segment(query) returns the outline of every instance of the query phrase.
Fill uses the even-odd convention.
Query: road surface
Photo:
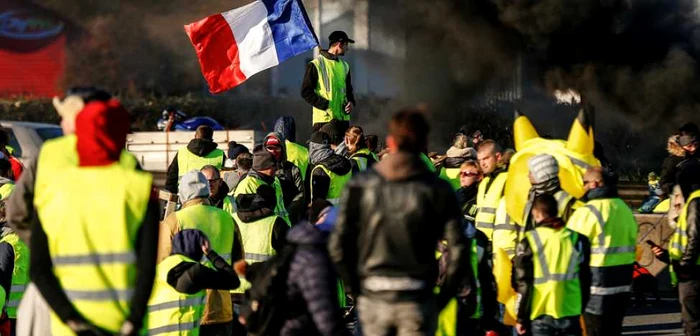
[[[681,323],[680,308],[677,299],[667,296],[657,303],[652,299],[649,305],[639,308],[628,308],[623,327],[623,335],[662,335],[667,336],[678,335],[683,336]]]

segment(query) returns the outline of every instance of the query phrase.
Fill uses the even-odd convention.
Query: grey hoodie
[[[324,161],[330,157],[335,154],[328,144],[319,144],[311,142],[309,144],[309,163],[312,165],[316,165]]]

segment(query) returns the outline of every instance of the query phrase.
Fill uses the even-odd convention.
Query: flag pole
[[[313,26],[314,24],[314,29],[319,40],[319,44],[314,50],[314,59],[320,55],[321,46],[322,22],[322,0],[315,0],[315,4],[314,21]]]

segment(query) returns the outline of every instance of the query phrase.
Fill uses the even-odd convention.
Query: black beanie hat
[[[253,154],[253,163],[252,168],[255,170],[263,170],[268,169],[275,166],[277,162],[273,154],[267,151],[261,144],[255,147]]]

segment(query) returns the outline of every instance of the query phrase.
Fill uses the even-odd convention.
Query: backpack
[[[282,251],[269,259],[249,266],[246,278],[253,286],[245,292],[245,299],[240,309],[240,315],[244,320],[249,335],[256,336],[267,336],[278,335],[284,322],[289,314],[287,292],[287,281],[290,265],[297,248],[295,244],[287,244]]]

